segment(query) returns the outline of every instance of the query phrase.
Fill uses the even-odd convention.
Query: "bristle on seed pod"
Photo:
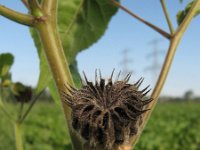
[[[146,106],[154,99],[150,98],[145,100],[143,99],[150,90],[148,90],[149,86],[140,91],[138,90],[144,79],[140,78],[137,82],[133,84],[129,84],[128,82],[132,74],[128,74],[123,80],[119,80],[120,72],[118,75],[116,81],[112,81],[114,69],[111,76],[107,81],[101,77],[101,74],[99,70],[99,79],[96,70],[95,77],[95,83],[89,81],[84,73],[85,82],[82,87],[82,88],[78,90],[68,85],[66,87],[67,91],[63,93],[63,100],[66,104],[72,108],[72,125],[75,130],[80,133],[82,137],[89,142],[91,147],[95,147],[97,145],[104,145],[105,149],[110,150],[114,147],[124,143],[130,139],[133,136],[137,134],[138,127],[139,127],[142,121],[142,115],[147,111]]]

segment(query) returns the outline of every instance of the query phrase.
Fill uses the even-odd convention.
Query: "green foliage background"
[[[143,133],[139,142],[136,146],[135,150],[200,150],[200,108],[200,102],[181,102],[179,103],[166,103],[158,104],[146,128]],[[25,150],[70,150],[69,144],[69,137],[66,136],[66,129],[65,122],[63,118],[62,111],[59,106],[52,103],[39,102],[34,108],[32,112],[25,122],[24,126],[24,130]],[[15,150],[13,130],[13,128],[6,118],[4,117],[2,112],[0,110],[0,116],[2,116],[0,120],[0,150],[4,150],[5,148],[8,150]],[[14,113],[15,106],[10,104],[9,107]]]

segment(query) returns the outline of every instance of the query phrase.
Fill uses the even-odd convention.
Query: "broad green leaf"
[[[58,20],[59,28],[63,45],[64,47],[67,58],[70,64],[73,62],[78,52],[82,50],[87,48],[97,41],[104,33],[111,18],[115,13],[117,9],[111,5],[109,1],[107,0],[84,0],[82,7],[83,8],[79,10],[81,0],[73,0],[69,1],[66,1],[58,4],[61,11],[58,12]],[[80,14],[76,16],[78,9]],[[74,24],[71,26],[69,25]]]
[[[69,63],[72,74],[77,86],[80,82],[78,81],[79,77],[75,58],[77,54],[81,51],[87,48],[93,44],[98,41],[98,40],[104,33],[112,16],[116,13],[117,9],[110,4],[108,0],[70,0],[66,1],[64,0],[60,0],[58,8],[58,21],[59,31],[66,56]],[[40,59],[40,75],[37,89],[41,89],[47,86],[49,86],[50,91],[54,91],[51,89],[56,89],[54,84],[50,83],[52,79],[52,77],[48,67],[46,58],[43,52],[41,44],[37,35],[35,31],[31,31],[35,44],[37,48]]]
[[[45,56],[44,51],[41,51],[41,55],[40,58],[45,58],[41,60],[40,61],[40,73],[38,83],[36,88],[34,92],[35,95],[37,95],[47,87],[48,83],[52,81],[52,77],[50,73],[49,67],[46,60]]]
[[[185,9],[178,12],[176,18],[177,18],[177,22],[179,26],[180,25],[188,13],[192,5],[195,1],[196,0],[194,0],[188,4]],[[194,17],[195,17],[200,14],[200,6],[198,11],[197,9],[197,11]]]
[[[0,54],[0,77],[6,76],[8,74],[11,67],[14,61],[14,58],[12,54],[8,53],[2,53],[4,54]]]

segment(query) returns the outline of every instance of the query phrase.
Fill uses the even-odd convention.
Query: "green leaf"
[[[40,57],[44,59],[40,60],[40,73],[38,83],[36,88],[34,92],[35,94],[36,95],[37,95],[47,87],[48,83],[50,83],[51,80],[53,80],[50,72],[49,67],[47,63],[46,58],[44,52],[44,51],[41,52],[41,56]]]
[[[188,4],[185,9],[178,12],[176,18],[177,18],[177,22],[179,26],[180,25],[188,13],[190,9],[192,6],[192,4],[197,0],[194,0]],[[196,12],[194,17],[195,17],[200,14],[200,7],[199,10]]]
[[[78,81],[79,77],[78,71],[75,58],[78,53],[83,50],[87,48],[99,40],[99,39],[104,33],[112,16],[117,12],[117,8],[111,5],[108,0],[67,0],[69,1],[60,0],[58,8],[58,23],[59,31],[67,60],[68,60],[73,77],[77,86],[81,83]],[[51,92],[56,89],[55,84],[51,83],[52,77],[51,73],[49,70],[46,58],[43,52],[41,44],[38,36],[35,31],[32,30],[31,32],[36,46],[38,50],[38,52],[40,59],[40,75],[37,88],[35,89],[41,89],[37,91],[41,91],[40,90],[48,85]]]
[[[14,58],[12,54],[8,53],[2,53],[4,54],[0,54],[0,77],[6,76],[8,74],[11,67],[14,61]]]
[[[117,9],[113,6],[110,4],[108,0],[84,0],[84,2],[81,9],[79,9],[81,1],[82,0],[71,0],[71,2],[67,1],[65,2],[59,3],[59,7],[61,11],[58,11],[58,22],[62,41],[65,52],[65,53],[70,64],[73,62],[78,52],[87,48],[97,41],[104,33],[111,18],[115,13]],[[68,13],[70,9],[71,13]],[[78,14],[77,16],[77,12],[79,12]],[[71,26],[69,25],[74,24]],[[67,13],[67,18],[66,16]]]

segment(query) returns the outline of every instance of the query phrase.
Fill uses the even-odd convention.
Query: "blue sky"
[[[81,73],[83,69],[86,72],[90,79],[94,79],[94,70],[99,67],[102,71],[103,76],[107,77],[111,72],[114,67],[118,71],[122,69],[120,63],[123,59],[122,54],[122,50],[127,49],[129,50],[128,57],[133,61],[127,65],[129,69],[134,71],[132,81],[136,81],[141,76],[145,78],[144,86],[149,84],[154,85],[153,80],[154,76],[150,72],[144,71],[146,67],[150,66],[152,63],[152,59],[147,59],[146,56],[153,51],[153,47],[149,43],[154,39],[161,39],[161,41],[157,47],[163,51],[159,58],[159,63],[162,64],[166,52],[169,44],[167,40],[163,38],[157,33],[120,10],[112,19],[105,34],[98,42],[94,44],[88,49],[77,55],[78,67]],[[199,23],[200,25],[200,17],[196,17],[191,23],[182,40],[179,46],[170,72],[163,90],[162,95],[168,95],[181,96],[186,91],[190,89],[194,91],[195,95],[200,96],[200,44],[199,40],[200,30]],[[15,62],[11,70],[13,74],[12,77],[14,81],[20,81],[26,84],[35,86],[36,85],[39,73],[39,62],[35,47],[29,33],[29,29],[26,27],[15,23],[1,17],[0,18],[0,53],[7,52],[11,52],[15,57]],[[159,0],[150,0],[146,1],[142,0],[138,1],[122,0],[123,5],[124,5],[147,20],[168,31],[168,27],[166,22],[160,5]],[[183,9],[188,1],[187,0],[181,5],[178,0],[175,1],[166,1],[174,27],[177,27],[176,20],[176,14],[178,10]],[[0,4],[6,5],[6,6],[22,12],[26,12],[26,10],[19,0],[0,0]]]

